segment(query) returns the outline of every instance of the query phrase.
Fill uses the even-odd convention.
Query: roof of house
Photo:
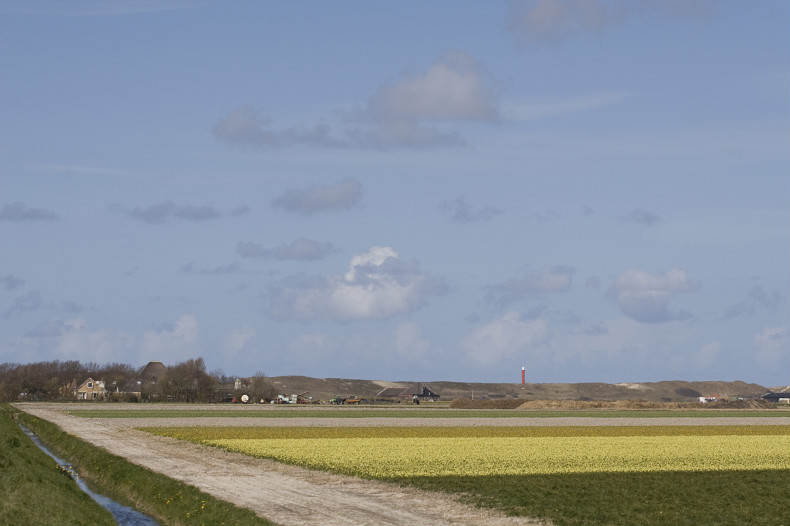
[[[790,398],[790,393],[780,393],[770,392],[761,396],[762,399],[771,400],[775,400],[787,398]]]
[[[165,365],[160,361],[151,361],[144,367],[139,376],[143,379],[157,380],[167,374],[167,369]]]
[[[376,396],[385,397],[402,397],[423,396],[427,396],[438,397],[439,395],[432,391],[428,385],[419,382],[411,385],[405,389],[398,387],[386,388],[379,392]]]
[[[103,381],[95,381],[91,378],[88,378],[78,386],[74,391],[78,391],[84,387],[87,387],[88,382],[94,384],[90,388],[94,389],[98,388],[104,390],[105,386]]]
[[[378,397],[396,397],[400,395],[403,390],[403,387],[390,387],[384,389],[377,394]]]

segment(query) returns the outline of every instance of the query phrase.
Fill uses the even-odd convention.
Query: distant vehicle
[[[353,395],[345,400],[345,404],[353,405],[357,405],[361,403],[362,399],[354,395]]]

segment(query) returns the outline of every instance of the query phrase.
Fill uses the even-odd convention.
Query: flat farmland
[[[777,489],[790,483],[790,412],[773,410],[726,411],[488,411],[415,408],[404,409],[237,406],[149,405],[16,404],[20,409],[60,425],[63,429],[112,452],[256,512],[279,524],[790,524],[790,496]]]

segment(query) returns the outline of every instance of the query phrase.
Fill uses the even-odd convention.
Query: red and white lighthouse
[[[521,370],[521,383],[524,384],[525,384],[525,367],[522,367]]]

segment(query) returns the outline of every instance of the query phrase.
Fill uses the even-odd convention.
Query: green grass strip
[[[417,438],[427,440],[438,437],[450,438],[539,437],[615,437],[638,436],[721,436],[736,435],[741,436],[790,435],[790,426],[772,425],[753,426],[541,426],[499,427],[493,426],[359,427],[144,427],[140,429],[153,434],[181,439],[199,443],[206,440],[223,439],[294,439],[347,438]]]
[[[499,510],[513,516],[533,517],[548,520],[556,526],[751,526],[790,525],[790,470],[774,470],[760,471],[742,470],[737,471],[604,473],[403,478],[392,478],[388,481],[432,491],[440,491],[463,496],[462,500],[472,505]]]
[[[248,525],[253,526],[271,526],[271,522],[258,516],[252,511],[218,499],[191,486],[127,461],[64,432],[50,422],[22,413],[18,417],[24,424],[37,434],[43,443],[57,455],[69,460],[83,479],[97,491],[120,503],[134,508],[154,518],[162,525],[177,526],[199,526],[208,524],[214,526]],[[33,504],[53,515],[59,513],[60,508],[46,497]],[[14,521],[9,524],[49,524],[37,521]],[[54,524],[66,524],[56,520]]]
[[[560,417],[611,418],[699,418],[790,417],[790,411],[784,410],[597,410],[475,410],[453,409],[391,409],[337,408],[307,409],[298,407],[288,408],[253,407],[238,409],[220,409],[210,406],[203,409],[101,409],[69,410],[69,414],[85,418],[282,418],[475,418],[556,418]]]
[[[101,525],[114,526],[116,522],[110,513],[94,501],[47,455],[24,434],[16,421],[19,412],[7,404],[0,404],[0,487],[2,494],[0,501],[0,525],[27,525],[56,526]]]

